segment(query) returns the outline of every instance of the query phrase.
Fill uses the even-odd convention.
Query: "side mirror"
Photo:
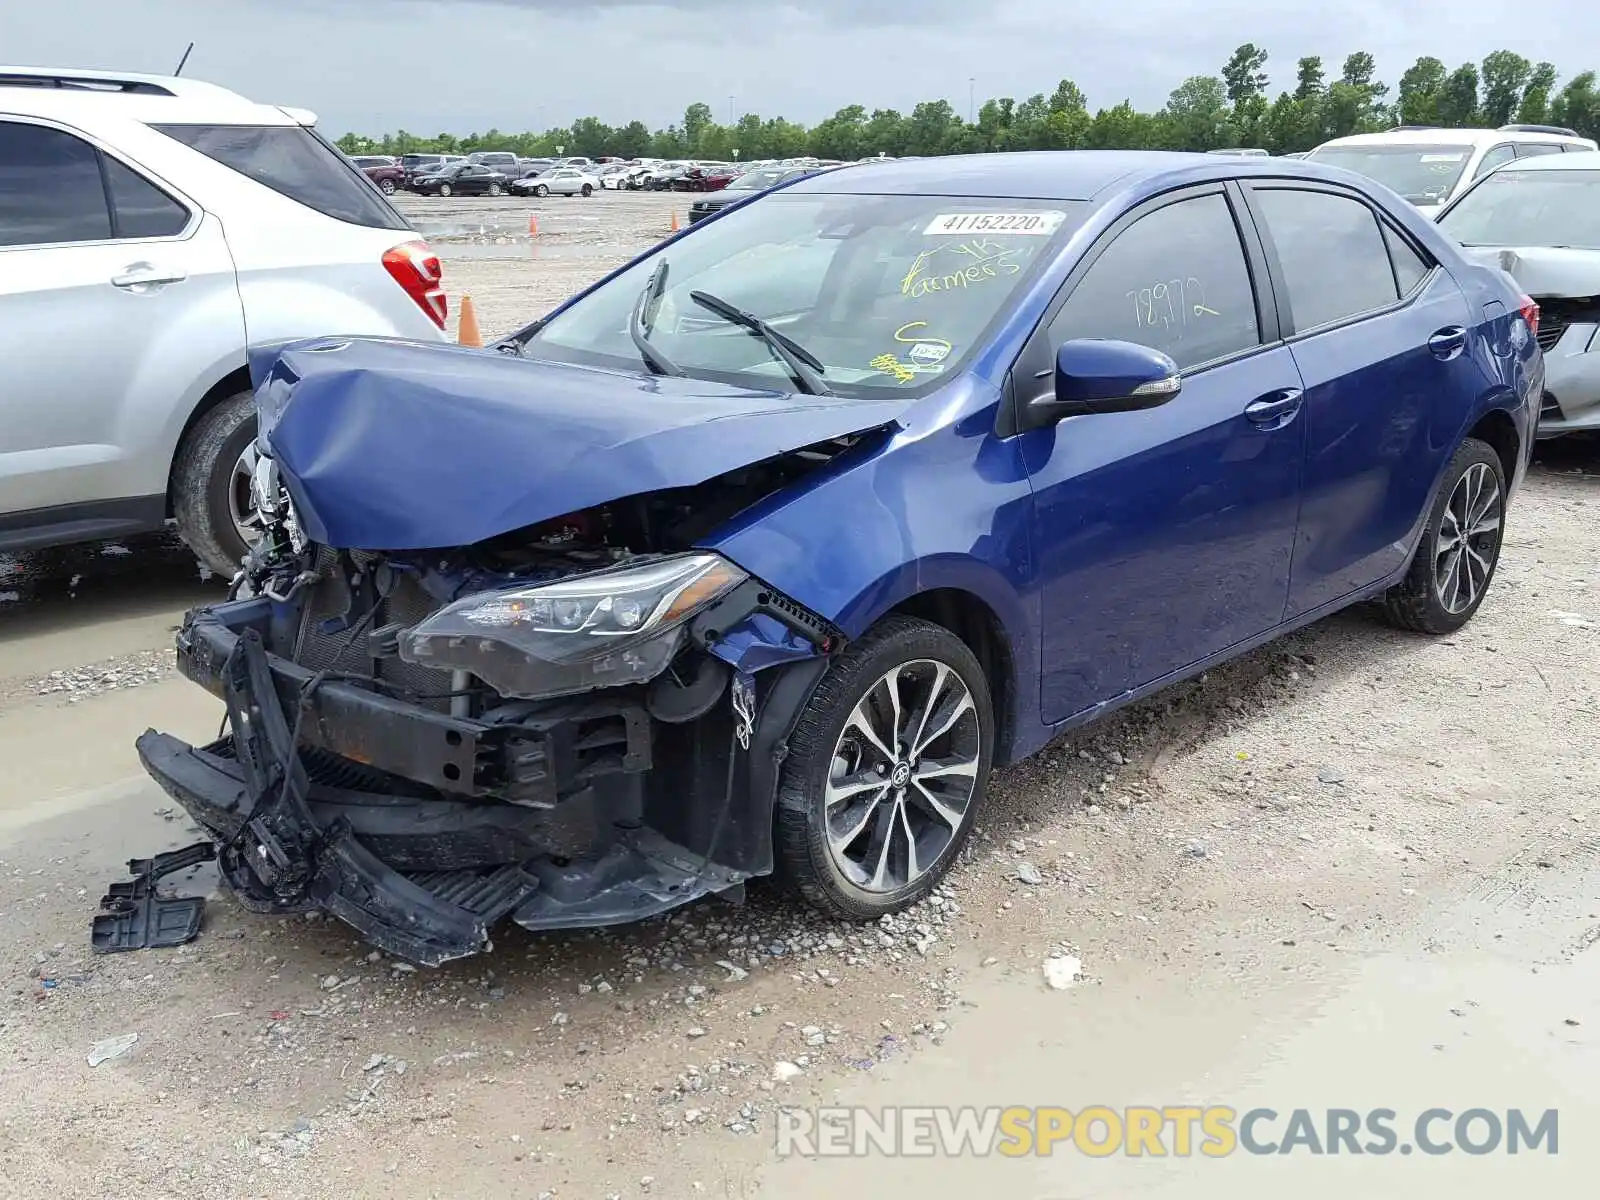
[[[1061,344],[1056,357],[1053,392],[1037,397],[1027,404],[1027,423],[1034,427],[1052,424],[1068,416],[1136,411],[1157,407],[1173,399],[1181,390],[1181,376],[1177,364],[1167,354],[1136,343],[1106,339],[1074,339]]]

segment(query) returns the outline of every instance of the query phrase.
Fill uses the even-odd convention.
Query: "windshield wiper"
[[[808,394],[828,396],[833,395],[820,376],[827,368],[813,354],[757,316],[738,308],[727,301],[706,292],[697,290],[688,293],[691,300],[733,323],[742,326],[765,342],[770,349],[789,369],[800,389]]]
[[[629,334],[647,367],[656,375],[682,376],[684,372],[663,353],[651,344],[646,335],[642,321],[645,308],[652,301],[658,299],[664,289],[669,263],[663,257],[640,293],[629,319]]]

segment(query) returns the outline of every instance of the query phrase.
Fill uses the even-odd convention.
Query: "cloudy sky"
[[[610,0],[432,0],[17,0],[0,6],[0,61],[159,72],[171,71],[189,40],[198,43],[185,73],[234,88],[254,99],[314,109],[330,134],[406,129],[421,134],[549,127],[591,114],[614,124],[639,117],[655,128],[678,119],[688,103],[704,99],[724,121],[730,107],[812,123],[849,102],[908,111],[917,101],[943,97],[965,116],[971,85],[978,98],[1049,91],[1063,75],[1080,83],[1094,108],[1127,99],[1155,108],[1185,75],[1216,72],[1234,46],[1248,40],[1269,49],[1275,89],[1290,81],[1299,55],[1320,54],[1333,68],[1352,50],[1370,50],[1391,85],[1415,56],[1434,53],[1452,66],[1500,47],[1554,62],[1564,77],[1600,65],[1600,7],[1583,0],[1544,0],[1537,20],[1505,21],[1505,6],[1482,0],[1346,0],[1334,6],[1300,0],[1143,0],[1110,4],[1070,0],[812,0],[686,0],[644,6]]]

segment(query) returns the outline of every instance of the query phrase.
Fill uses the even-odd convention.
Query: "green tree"
[[[1557,78],[1556,68],[1550,62],[1540,62],[1533,69],[1523,92],[1517,114],[1517,122],[1538,124],[1548,122],[1551,96],[1554,91]]]
[[[1091,124],[1086,141],[1087,147],[1101,149],[1147,149],[1154,147],[1155,121],[1151,115],[1136,111],[1129,101],[1125,100],[1113,108],[1098,110]]]
[[[1600,95],[1596,89],[1596,72],[1586,71],[1570,80],[1557,96],[1551,107],[1551,116],[1554,123],[1569,127],[1586,137],[1600,139]]]
[[[1399,124],[1416,125],[1430,125],[1438,122],[1437,101],[1447,76],[1447,69],[1440,59],[1429,55],[1418,58],[1399,80],[1396,116]]]
[[[1297,65],[1297,82],[1293,99],[1303,102],[1318,98],[1322,95],[1325,87],[1325,76],[1321,56],[1307,56],[1299,59]]]
[[[1219,148],[1225,145],[1228,133],[1227,96],[1223,80],[1214,76],[1192,76],[1172,92],[1161,114],[1173,148],[1200,151]]]
[[[883,154],[897,157],[908,153],[908,122],[896,109],[879,109],[873,111],[864,130],[864,156]]]
[[[683,139],[690,153],[694,153],[704,132],[713,124],[714,118],[710,106],[704,103],[694,103],[689,106],[685,113],[682,128]]]
[[[1478,69],[1474,64],[1466,63],[1450,73],[1439,90],[1436,105],[1437,123],[1448,127],[1472,127],[1480,123],[1478,91],[1479,80]]]
[[[1381,101],[1388,91],[1387,86],[1376,80],[1376,66],[1372,55],[1364,51],[1349,55],[1343,65],[1341,77],[1329,87],[1322,107],[1323,131],[1327,137],[1337,137],[1380,129],[1387,123],[1388,115]]]
[[[630,158],[648,156],[652,143],[652,135],[647,126],[640,120],[634,120],[624,127],[615,131],[611,144],[614,153],[619,157]]]
[[[1264,98],[1269,79],[1264,67],[1268,59],[1268,52],[1257,47],[1252,43],[1245,43],[1235,50],[1222,71],[1222,77],[1226,85],[1228,101],[1237,109],[1241,103]]]
[[[1532,65],[1525,57],[1507,50],[1497,50],[1487,55],[1482,61],[1482,118],[1489,127],[1496,128],[1511,121],[1532,74]]]
[[[915,155],[931,155],[940,153],[953,125],[958,120],[949,101],[941,100],[926,101],[916,105],[906,123],[905,139],[908,153]]]

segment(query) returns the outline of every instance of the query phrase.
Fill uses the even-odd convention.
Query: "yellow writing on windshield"
[[[868,364],[871,369],[884,373],[893,375],[898,383],[906,383],[915,379],[917,373],[913,367],[900,361],[894,354],[886,353],[873,358]]]
[[[919,298],[928,294],[966,288],[990,279],[1018,274],[1023,267],[1015,259],[1019,251],[988,239],[974,239],[970,241],[919,252],[901,283],[901,294],[913,298]],[[935,264],[930,272],[930,260],[935,253],[962,255],[968,261],[948,271]]]

